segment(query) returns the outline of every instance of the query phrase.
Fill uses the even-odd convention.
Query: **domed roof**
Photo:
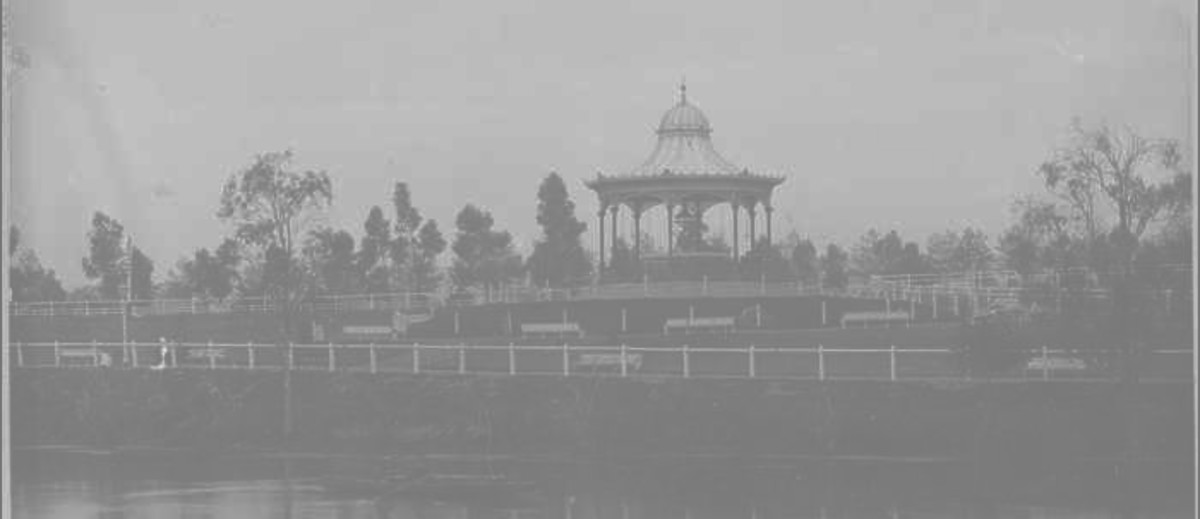
[[[634,176],[687,175],[739,175],[743,170],[723,158],[713,147],[710,136],[712,129],[707,118],[699,108],[688,102],[685,85],[680,85],[680,101],[664,114],[657,131],[658,143],[652,154],[630,174]]]
[[[711,127],[707,118],[699,108],[687,101],[685,85],[681,85],[680,90],[681,94],[680,101],[663,115],[658,131],[659,134],[670,133],[700,134],[706,136],[712,132]]]

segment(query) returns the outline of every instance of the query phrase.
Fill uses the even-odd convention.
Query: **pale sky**
[[[599,170],[615,175],[634,168],[652,151],[657,120],[675,102],[680,78],[687,78],[689,99],[708,115],[717,149],[737,164],[755,171],[789,176],[775,194],[777,238],[794,229],[823,245],[831,239],[848,246],[869,227],[892,228],[923,244],[930,233],[970,223],[994,235],[1005,226],[1012,197],[1039,189],[1034,170],[1060,140],[1072,116],[1132,125],[1146,136],[1188,139],[1191,36],[1196,4],[1182,0],[988,0],[702,2],[674,1],[533,2],[190,0],[10,0],[14,42],[30,57],[13,86],[11,216],[44,261],[72,286],[83,282],[80,266],[91,213],[100,209],[121,220],[164,275],[178,258],[198,247],[214,247],[229,229],[215,218],[221,184],[258,153],[293,148],[300,168],[326,169],[334,179],[335,199],[328,223],[358,235],[370,205],[386,206],[393,181],[408,180],[419,208],[450,234],[455,214],[468,201],[485,207],[525,250],[536,236],[536,185],[552,169],[565,178],[595,249],[595,197],[581,183]]]

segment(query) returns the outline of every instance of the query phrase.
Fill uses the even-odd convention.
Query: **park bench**
[[[60,349],[58,353],[60,362],[71,359],[85,359],[91,361],[91,366],[112,366],[112,360],[111,355],[105,352],[100,352],[90,348],[88,349]]]
[[[1080,371],[1088,369],[1085,360],[1078,358],[1057,356],[1055,357],[1035,357],[1029,360],[1025,369],[1038,371],[1049,370],[1059,370]]]
[[[864,327],[874,324],[882,324],[886,325],[899,324],[906,324],[911,321],[910,316],[907,312],[854,312],[844,314],[841,319],[841,324],[843,328],[853,325],[860,324]]]
[[[572,322],[564,322],[562,323],[523,323],[520,328],[523,335],[531,337],[583,337],[583,332],[578,323]]]
[[[374,340],[385,341],[395,337],[394,323],[387,325],[345,325],[341,327],[342,334],[345,338],[353,340]]]
[[[710,317],[708,318],[694,318],[668,319],[664,325],[664,335],[669,335],[672,330],[681,330],[685,333],[698,332],[705,332],[716,333],[723,332],[727,333],[733,331],[735,327],[735,317]]]
[[[618,353],[614,354],[580,354],[575,363],[576,368],[598,370],[602,368],[612,367],[619,368],[622,364],[622,355]],[[640,369],[642,365],[642,354],[630,354],[628,353],[624,355],[624,364],[635,371]]]
[[[188,349],[187,358],[192,360],[209,359],[219,360],[225,358],[225,354],[222,348],[195,347]]]

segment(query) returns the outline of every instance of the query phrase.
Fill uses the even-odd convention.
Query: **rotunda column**
[[[755,246],[755,242],[757,237],[756,232],[756,211],[757,201],[753,199],[750,199],[747,205],[749,238],[749,244],[746,251],[752,251]]]
[[[668,256],[673,256],[674,238],[674,218],[675,200],[666,200],[665,205],[667,214],[666,221],[666,236],[667,240]]]
[[[766,215],[766,235],[767,241],[769,245],[773,246],[772,231],[772,223],[773,207],[769,204],[764,207]]]
[[[634,222],[634,256],[637,261],[640,261],[641,250],[641,234],[640,221],[642,214],[642,206],[641,202],[633,202],[631,208],[633,212]]]
[[[604,217],[606,206],[602,204],[597,214],[598,220],[599,249],[598,250],[600,275],[602,275],[605,268],[605,254]]]
[[[620,204],[613,204],[610,208],[611,218],[611,224],[612,252],[610,258],[615,259],[618,235],[617,224],[617,220]]]
[[[732,254],[732,258],[735,263],[737,262],[739,256],[738,237],[738,223],[739,203],[735,195],[729,201],[731,207],[732,217],[732,239],[731,244]]]

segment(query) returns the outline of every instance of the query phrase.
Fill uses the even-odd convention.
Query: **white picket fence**
[[[13,343],[10,357],[19,368],[177,369],[295,371],[480,375],[603,375],[627,377],[853,380],[961,380],[967,378],[958,362],[957,351],[945,348],[828,348],[698,347],[680,346],[659,347],[555,345],[339,344],[295,344],[284,346],[272,344],[168,343],[62,343]],[[1028,351],[1028,363],[1014,372],[988,378],[992,380],[1105,380],[1113,377],[1092,369],[1080,352],[1045,347]],[[1148,351],[1141,367],[1143,381],[1191,382],[1192,349]]]

